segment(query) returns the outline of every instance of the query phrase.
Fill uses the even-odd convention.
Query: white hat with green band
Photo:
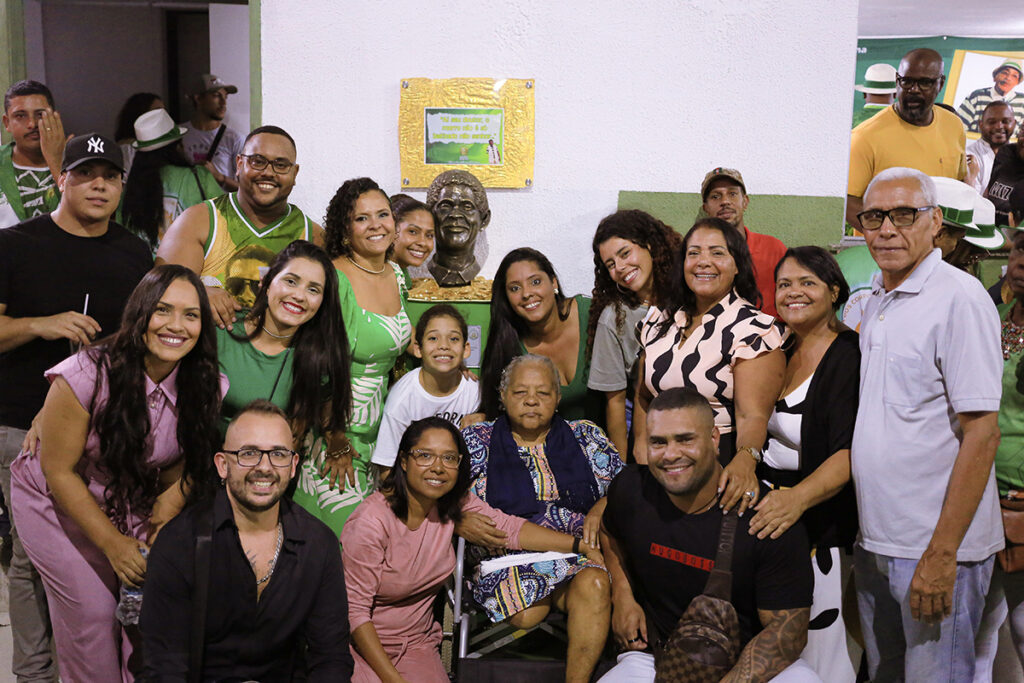
[[[149,111],[138,117],[134,124],[136,139],[131,145],[141,151],[152,151],[162,148],[175,142],[183,137],[187,131],[186,127],[177,126],[166,110],[161,108]]]
[[[889,64],[883,63],[877,63],[868,67],[865,73],[865,81],[861,84],[855,85],[854,89],[857,91],[870,94],[894,94],[896,91],[896,68]]]

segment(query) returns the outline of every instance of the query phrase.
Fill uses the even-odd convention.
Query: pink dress
[[[454,532],[454,521],[441,522],[435,508],[417,530],[411,530],[392,512],[383,494],[377,491],[360,504],[343,528],[341,538],[351,631],[371,620],[385,650],[398,670],[406,680],[428,683],[443,683],[449,680],[440,659],[438,648],[442,638],[441,627],[434,619],[432,609],[434,599],[455,566],[455,554],[451,543]],[[463,512],[477,512],[488,516],[507,534],[509,548],[520,549],[519,533],[525,521],[492,508],[472,494],[468,494],[462,506]],[[355,663],[353,683],[375,682],[381,680],[353,646],[352,652]]]
[[[55,504],[36,455],[24,452],[11,464],[12,508],[26,553],[41,575],[46,591],[62,680],[66,682],[134,680],[125,665],[132,649],[114,615],[118,599],[119,582],[103,552],[90,541],[78,525]],[[158,385],[146,376],[145,391],[151,429],[145,452],[145,462],[158,469],[175,465],[180,458],[177,440],[176,368]],[[98,383],[96,363],[82,351],[47,371],[46,376],[51,383],[59,376],[65,380],[82,406],[93,416],[109,397],[109,391],[105,376]],[[99,436],[90,418],[89,433],[76,469],[100,507],[104,508],[104,491],[109,478],[101,468]],[[128,534],[145,542],[149,511],[130,511]],[[228,381],[221,375],[222,396]]]

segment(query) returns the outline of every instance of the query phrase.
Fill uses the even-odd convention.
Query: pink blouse
[[[433,600],[455,567],[455,554],[451,541],[454,534],[454,521],[441,522],[435,507],[417,530],[411,530],[393,513],[382,492],[376,492],[361,503],[345,524],[341,536],[345,581],[348,594],[350,629],[354,629],[371,620],[383,645],[414,647],[422,645],[435,646],[441,641],[441,627],[434,619],[432,610]],[[473,494],[468,494],[463,503],[462,512],[476,512],[489,516],[499,529],[508,534],[508,547],[520,550],[519,533],[526,521],[492,508]]]

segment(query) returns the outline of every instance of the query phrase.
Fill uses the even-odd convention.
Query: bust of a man
[[[462,170],[450,170],[437,175],[428,189],[425,202],[432,212],[435,220],[437,247],[434,255],[428,264],[428,270],[441,287],[457,287],[470,285],[481,269],[474,256],[474,247],[479,234],[489,223],[490,213],[485,189],[473,174]]]

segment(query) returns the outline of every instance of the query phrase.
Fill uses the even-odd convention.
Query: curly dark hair
[[[406,460],[424,432],[431,429],[441,429],[451,434],[461,458],[455,485],[452,490],[441,497],[437,502],[437,511],[441,521],[460,521],[462,517],[462,503],[471,486],[470,453],[463,437],[458,429],[446,419],[436,416],[430,416],[411,423],[402,436],[394,465],[381,483],[381,489],[391,509],[398,518],[405,521],[408,515],[408,490],[406,474],[400,464]]]
[[[724,220],[712,217],[699,218],[684,236],[680,257],[674,267],[673,280],[676,285],[669,290],[664,310],[671,313],[683,310],[690,318],[698,313],[696,295],[686,283],[684,273],[687,247],[692,236],[699,229],[710,229],[719,231],[724,237],[728,250],[736,265],[737,271],[732,288],[741,297],[756,306],[760,306],[761,298],[754,276],[752,260],[745,238],[739,231]],[[673,315],[668,315],[658,329],[658,335],[664,334],[674,324]]]
[[[375,181],[366,177],[346,180],[339,188],[329,203],[323,225],[325,232],[325,249],[329,257],[333,259],[343,255],[351,255],[350,235],[352,214],[357,200],[362,194],[372,191],[377,191],[383,196],[390,206],[390,199]]]
[[[629,333],[623,329],[625,317],[625,307],[634,308],[642,303],[634,292],[617,288],[601,258],[599,251],[601,244],[612,238],[624,239],[648,251],[652,259],[652,290],[651,305],[660,307],[664,304],[673,283],[673,269],[680,252],[683,237],[672,228],[648,213],[638,210],[620,210],[602,219],[597,228],[592,243],[595,279],[587,333],[587,356],[591,351],[598,322],[604,308],[610,305],[615,307],[617,331],[621,334]]]
[[[557,280],[557,276],[549,259],[539,251],[528,247],[522,247],[513,250],[506,255],[499,265],[493,281],[490,311],[491,317],[487,343],[484,351],[480,375],[482,408],[489,421],[501,414],[501,403],[498,389],[503,370],[513,358],[522,354],[520,348],[521,338],[528,332],[526,323],[513,309],[507,298],[506,288],[507,274],[513,264],[526,261],[533,263],[553,281]],[[555,306],[561,321],[568,319],[571,308],[569,301],[560,288],[555,291]]]
[[[94,398],[89,411],[100,442],[101,465],[110,478],[104,493],[105,508],[112,521],[123,533],[127,533],[130,512],[150,511],[159,491],[158,469],[145,462],[145,455],[151,428],[145,386],[145,361],[149,352],[145,338],[151,318],[168,286],[176,280],[187,280],[196,290],[200,305],[201,331],[195,347],[178,362],[176,380],[177,442],[184,459],[184,471],[181,481],[182,492],[193,495],[213,474],[213,456],[220,444],[218,421],[221,400],[215,326],[205,288],[195,273],[180,265],[159,265],[145,275],[125,304],[119,331],[88,348],[85,353],[97,365],[97,377],[106,377],[110,396],[104,404],[96,405]]]
[[[348,424],[351,406],[349,345],[341,311],[336,270],[324,251],[313,243],[303,240],[295,240],[275,256],[262,280],[252,308],[245,318],[256,324],[248,339],[256,338],[264,326],[267,314],[269,286],[291,261],[297,258],[304,258],[317,263],[323,268],[325,276],[323,297],[320,307],[314,315],[296,331],[290,346],[293,350],[292,388],[289,398],[287,412],[297,430],[296,437],[302,437],[310,428],[325,431],[343,431]]]

